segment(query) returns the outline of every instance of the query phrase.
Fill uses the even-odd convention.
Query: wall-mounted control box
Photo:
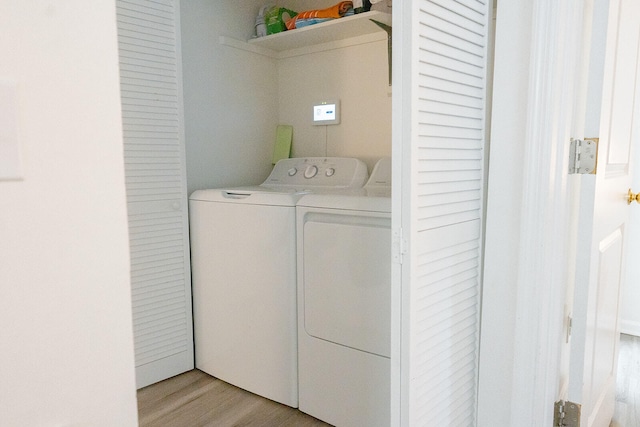
[[[327,100],[325,101],[320,101],[313,104],[313,125],[334,125],[340,123],[340,100]]]

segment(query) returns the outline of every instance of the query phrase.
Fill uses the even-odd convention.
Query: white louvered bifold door
[[[483,186],[483,153],[485,142],[486,86],[489,16],[491,7],[483,0],[412,0],[394,5],[394,52],[401,48],[403,54],[395,56],[394,106],[394,122],[394,231],[402,243],[396,242],[396,248],[406,248],[400,266],[396,261],[394,283],[402,283],[394,299],[395,312],[402,321],[396,331],[402,337],[394,340],[397,358],[392,387],[392,410],[394,425],[413,426],[475,426],[478,371]]]
[[[172,0],[117,0],[117,11],[126,178],[129,220],[133,314],[137,386],[143,387],[193,368],[193,346],[187,204],[179,40],[179,2]]]

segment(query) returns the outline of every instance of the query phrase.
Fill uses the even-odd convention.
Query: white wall
[[[263,181],[271,170],[271,159],[277,124],[288,124],[294,126],[292,156],[354,156],[364,159],[371,168],[377,159],[391,154],[391,98],[388,84],[386,38],[381,30],[379,39],[359,46],[277,60],[219,44],[219,35],[247,41],[254,33],[255,18],[264,0],[233,2],[221,0],[191,0],[181,2],[181,17],[188,187],[189,193],[200,188],[255,184]],[[317,127],[310,124],[311,103],[326,96],[341,98],[342,125]],[[279,5],[298,11],[331,6],[333,1],[290,0]]]
[[[211,188],[230,185],[247,185],[262,182],[271,170],[271,159],[278,120],[278,97],[276,61],[270,58],[219,44],[219,35],[247,41],[254,33],[255,17],[265,0],[249,0],[238,2],[223,0],[189,0],[181,2],[181,20],[186,149],[188,192],[203,188]]]
[[[18,84],[18,123],[25,180],[0,182],[0,356],[0,426],[137,426],[134,373],[128,250],[115,14],[115,2],[71,0],[60,2],[36,0],[27,2],[2,2],[0,6],[0,55],[0,81],[12,81]]]
[[[391,156],[391,89],[388,85],[388,73],[386,33],[380,31],[377,41],[328,51],[281,59],[278,64],[280,93],[279,116],[280,122],[294,126],[292,153],[293,157],[322,156],[335,156],[358,157],[367,163],[370,170],[379,158]],[[314,126],[311,121],[313,103],[328,98],[338,98],[341,102],[341,121],[340,125]]]
[[[292,152],[293,157],[320,156],[335,156],[358,157],[367,163],[370,171],[378,158],[391,156],[391,88],[388,84],[387,34],[381,30],[376,34],[359,38],[363,44],[281,59],[278,63],[279,119],[281,123],[294,125]],[[312,104],[327,98],[338,98],[341,102],[341,124],[328,126],[315,126],[311,124]],[[315,1],[307,0],[291,0],[284,5],[298,12],[306,10],[328,7],[336,3],[332,0]]]

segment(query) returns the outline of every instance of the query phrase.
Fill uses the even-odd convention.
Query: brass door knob
[[[628,191],[627,203],[630,204],[634,201],[635,201],[638,203],[640,203],[640,193],[634,194],[630,188]]]

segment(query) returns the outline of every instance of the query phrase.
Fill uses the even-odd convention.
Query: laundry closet
[[[354,17],[358,30],[333,24],[328,32],[318,32],[319,45],[293,32],[280,42],[253,41],[257,14],[265,3],[256,1],[237,2],[204,0],[175,2],[154,2],[151,12],[138,0],[118,0],[125,156],[129,205],[137,373],[153,371],[153,375],[138,375],[138,388],[160,380],[166,369],[165,378],[193,368],[187,197],[197,190],[252,185],[263,182],[272,169],[272,157],[278,124],[293,127],[291,157],[354,157],[364,161],[370,173],[379,158],[392,157],[392,97],[394,102],[393,129],[395,170],[402,176],[394,181],[394,191],[404,197],[394,199],[392,262],[391,319],[391,394],[402,398],[402,412],[410,409],[417,419],[441,413],[429,410],[451,402],[459,384],[463,386],[464,418],[473,419],[476,400],[480,261],[485,126],[487,42],[487,5],[429,2],[398,17],[394,35],[403,54],[395,62],[393,72],[400,83],[391,89],[388,33],[362,17]],[[316,126],[312,122],[313,105],[324,100],[339,100],[341,111],[340,124]],[[335,2],[297,1],[281,1],[278,6],[298,11],[331,6]],[[164,283],[170,265],[175,286]],[[428,389],[429,400],[416,390]],[[405,259],[406,244],[414,248]],[[170,184],[164,174],[175,173]],[[134,111],[138,105],[145,110],[142,115]],[[396,399],[392,411],[401,410]],[[454,348],[458,357],[447,357]],[[148,105],[167,101],[167,106]],[[407,398],[417,405],[406,406]]]
[[[388,34],[363,15],[352,20],[353,24],[327,28],[317,36],[308,30],[304,39],[286,36],[282,42],[264,45],[254,42],[256,16],[265,3],[261,1],[234,2],[209,0],[181,2],[179,11],[169,2],[152,6],[132,0],[118,2],[118,12],[125,147],[127,173],[138,388],[193,368],[191,321],[189,254],[186,197],[198,189],[262,183],[271,170],[277,124],[293,126],[291,157],[357,157],[365,162],[370,172],[377,160],[391,154],[391,97]],[[339,100],[342,120],[336,125],[314,125],[311,120],[313,103],[328,99]],[[331,6],[333,1],[318,2],[294,0],[277,5],[298,11]],[[371,12],[377,18],[390,25],[390,14]],[[172,42],[177,50],[170,53]]]

